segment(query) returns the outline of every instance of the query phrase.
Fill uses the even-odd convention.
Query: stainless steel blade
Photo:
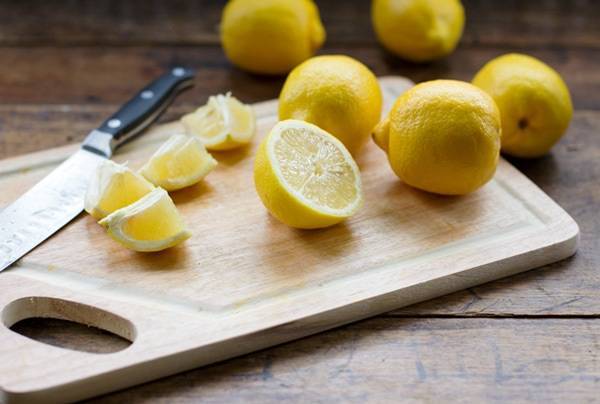
[[[32,249],[45,240],[77,216],[83,209],[85,193],[91,176],[100,162],[104,161],[105,157],[82,149],[65,161],[47,176],[19,198],[0,212],[0,273]]]

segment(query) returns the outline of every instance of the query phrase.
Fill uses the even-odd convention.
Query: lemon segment
[[[309,229],[327,227],[343,221],[354,214],[362,206],[363,197],[359,170],[351,155],[338,139],[316,126],[306,122],[297,120],[286,120],[278,123],[262,142],[257,153],[254,169],[255,184],[258,195],[269,212],[282,222],[292,227]]]
[[[171,137],[157,150],[146,164],[141,168],[140,172],[148,181],[169,191],[172,191],[187,187],[197,183],[216,167],[217,162],[206,150],[203,144],[198,138],[181,134],[176,134]]]
[[[130,249],[142,252],[160,251],[174,246],[185,240],[191,236],[168,193],[163,188],[155,188],[153,191],[134,203],[118,210],[98,222],[107,229],[109,235],[115,240]]]
[[[110,160],[106,160],[100,164],[95,172],[89,185],[85,196],[84,207],[85,211],[98,220],[103,218],[113,212],[138,200],[153,190],[154,186],[141,176],[123,165],[118,164]]]
[[[209,97],[208,103],[192,113],[183,116],[181,120],[188,134],[198,136],[208,150],[228,150],[243,146],[251,142],[255,132],[255,116],[252,107],[242,103],[228,93]]]

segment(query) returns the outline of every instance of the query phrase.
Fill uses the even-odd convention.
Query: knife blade
[[[113,152],[120,146],[139,134],[156,120],[166,109],[180,92],[193,85],[194,71],[180,67],[175,67],[145,87],[95,130],[91,131],[84,141],[80,149],[15,201],[0,212],[0,272],[6,269],[81,213],[84,206],[84,198],[90,179],[96,168],[101,162],[112,157]]]

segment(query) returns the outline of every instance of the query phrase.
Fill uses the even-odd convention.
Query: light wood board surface
[[[276,101],[257,104],[258,134],[253,147],[235,152],[215,154],[220,166],[197,186],[171,194],[194,234],[186,244],[163,253],[146,255],[127,251],[111,240],[90,217],[83,215],[0,277],[0,308],[5,326],[31,316],[55,316],[100,326],[135,341],[129,348],[113,354],[101,355],[64,350],[27,339],[1,326],[0,332],[0,373],[0,385],[6,398],[70,400],[95,395],[275,344],[562,259],[575,252],[579,228],[563,210],[505,160],[501,160],[495,179],[479,191],[464,197],[438,197],[402,185],[392,173],[382,152],[370,144],[359,157],[366,197],[365,207],[347,223],[322,231],[298,231],[286,227],[267,215],[254,191],[252,178],[253,148],[276,121]],[[0,162],[0,205],[16,198],[77,148],[69,146]],[[167,136],[181,129],[177,123],[158,126],[122,150],[117,159],[138,168]],[[407,80],[390,77],[381,80],[387,106],[408,86]]]

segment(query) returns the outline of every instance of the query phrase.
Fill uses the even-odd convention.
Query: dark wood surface
[[[581,244],[577,255],[565,261],[394,312],[319,335],[98,398],[95,402],[137,402],[154,400],[166,402],[290,402],[475,401],[510,401],[589,402],[599,399],[600,384],[600,122],[600,1],[494,1],[490,0],[466,1],[467,23],[463,40],[454,54],[438,62],[418,66],[395,58],[379,48],[371,28],[368,0],[340,1],[318,1],[329,39],[320,53],[345,53],[360,59],[379,75],[400,74],[417,81],[439,78],[469,79],[489,58],[514,50],[539,57],[560,72],[571,89],[576,111],[567,134],[550,155],[536,160],[510,160],[574,217],[581,227]],[[46,1],[40,0],[0,1],[0,158],[78,141],[145,82],[172,64],[182,63],[200,70],[196,88],[180,98],[163,120],[171,119],[204,102],[209,95],[230,90],[246,103],[277,97],[284,78],[253,76],[231,67],[219,46],[217,31],[222,1],[94,0]],[[120,348],[122,341],[56,321],[26,321],[15,328],[23,334],[61,346],[88,346],[93,339],[100,353]]]

